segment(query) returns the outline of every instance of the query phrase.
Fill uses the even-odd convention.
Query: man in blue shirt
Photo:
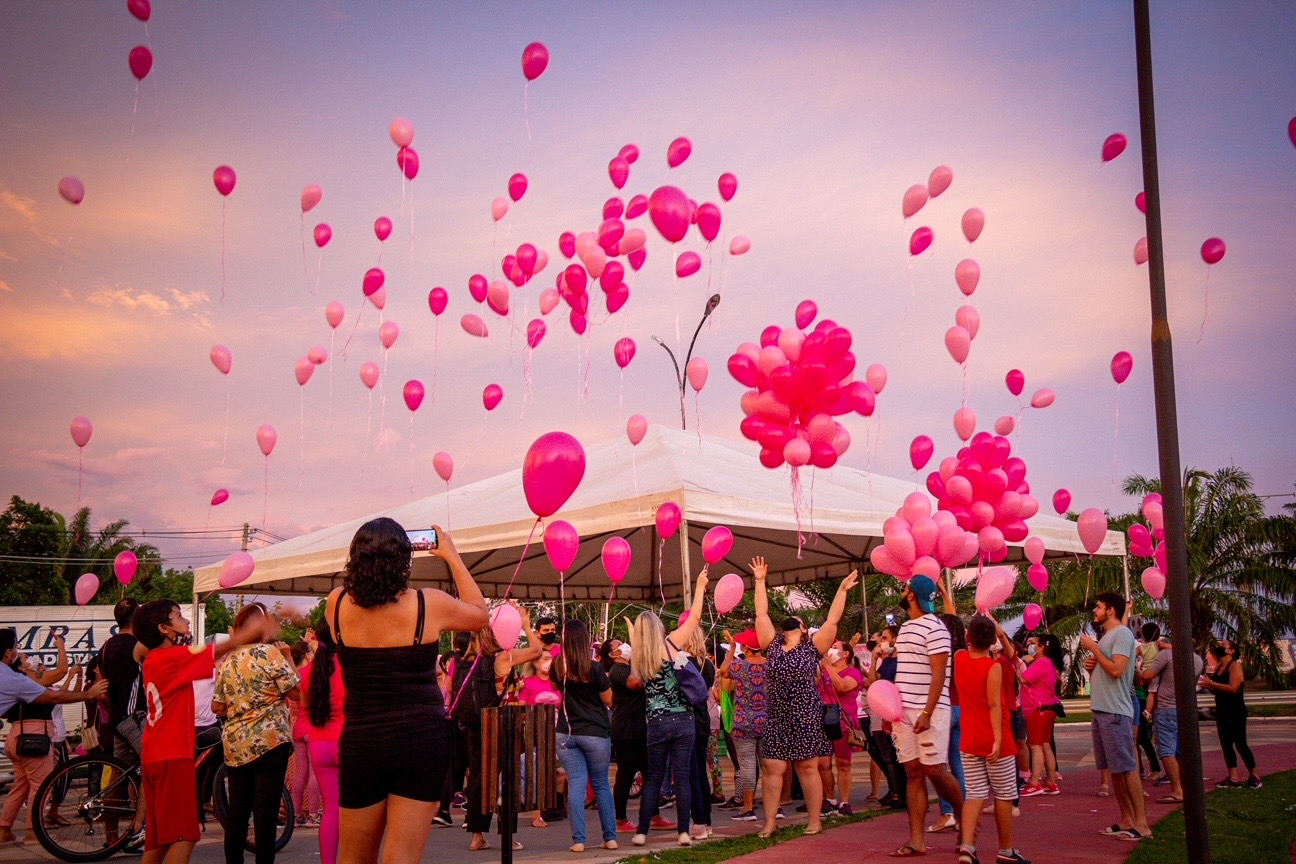
[[[1134,738],[1135,704],[1132,687],[1135,670],[1136,637],[1123,620],[1127,601],[1118,594],[1107,592],[1097,595],[1093,615],[1094,628],[1101,635],[1098,640],[1085,633],[1080,638],[1079,647],[1090,654],[1084,665],[1091,677],[1092,736],[1096,768],[1110,771],[1122,821],[1106,827],[1101,833],[1123,840],[1136,841],[1152,835],[1146,817],[1143,789],[1139,777]]]
[[[26,675],[14,670],[12,665],[18,655],[16,647],[17,635],[13,628],[1,628],[0,633],[0,714],[5,713],[17,703],[38,704],[64,703],[92,701],[105,697],[108,681],[102,680],[84,691],[66,691],[47,688],[34,681]]]

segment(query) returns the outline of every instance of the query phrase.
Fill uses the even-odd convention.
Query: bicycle
[[[39,787],[33,806],[33,826],[38,842],[51,855],[67,862],[89,862],[103,860],[123,850],[132,838],[141,784],[140,764],[130,765],[110,755],[89,755],[67,761],[53,771]],[[215,743],[199,750],[195,757],[200,789],[205,788],[204,776],[212,774],[212,811],[224,829],[228,813],[228,794],[222,748]],[[282,850],[293,834],[294,822],[291,797],[286,787],[283,792],[280,829],[276,839],[276,851]],[[205,825],[206,820],[200,793],[198,821]],[[58,803],[54,803],[56,790],[65,790]],[[250,835],[245,848],[255,852]]]

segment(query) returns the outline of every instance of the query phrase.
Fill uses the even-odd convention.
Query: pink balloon
[[[1140,213],[1146,214],[1146,197],[1145,192],[1141,191],[1135,195],[1135,205]]]
[[[976,417],[972,409],[966,408],[959,408],[954,415],[953,422],[956,433],[961,440],[966,441],[970,439],[976,427]]]
[[[603,545],[601,552],[601,559],[605,572],[613,585],[619,584],[624,578],[631,564],[632,552],[629,543],[623,538],[619,536],[614,536],[607,539]]]
[[[1107,530],[1108,522],[1106,515],[1100,510],[1096,508],[1088,508],[1080,514],[1077,524],[1077,530],[1083,546],[1091,555],[1097,552],[1104,542]]]
[[[1063,488],[1056,491],[1053,497],[1053,505],[1056,512],[1061,515],[1066,513],[1072,500],[1069,491]]]
[[[412,147],[406,146],[399,149],[397,153],[397,161],[398,167],[408,180],[412,180],[416,178],[420,167],[420,161],[418,152]]]
[[[675,267],[675,272],[678,277],[683,278],[690,276],[697,272],[701,266],[701,259],[697,252],[691,251],[686,251],[678,256]]]
[[[981,273],[979,265],[974,259],[964,259],[957,264],[955,270],[955,280],[961,292],[966,296],[971,296],[977,288]]]
[[[1226,248],[1225,242],[1221,239],[1217,237],[1212,237],[1204,241],[1201,248],[1201,256],[1204,262],[1209,265],[1213,265],[1219,262],[1225,256]]]
[[[1020,396],[1024,389],[1025,383],[1025,376],[1020,370],[1012,369],[1005,375],[1005,382],[1008,389],[1013,396]]]
[[[817,305],[811,300],[804,300],[796,306],[795,317],[796,327],[800,329],[804,329],[810,325],[814,320],[818,313]]]
[[[921,470],[929,461],[934,451],[934,443],[931,438],[925,435],[919,435],[911,441],[910,452],[911,463],[915,470]]]
[[[226,558],[222,565],[219,577],[219,584],[221,588],[231,588],[247,580],[252,574],[255,568],[255,562],[251,555],[246,552],[239,551],[233,553]]]
[[[1046,592],[1049,584],[1050,573],[1043,564],[1033,564],[1028,568],[1027,577],[1029,583],[1033,589],[1041,593]]]
[[[548,288],[540,293],[539,300],[540,311],[542,315],[547,315],[557,306],[560,301],[560,295],[556,288]]]
[[[482,400],[484,406],[487,411],[491,411],[499,404],[503,397],[503,391],[501,386],[497,384],[489,384],[483,389]]]
[[[700,392],[704,387],[709,374],[709,368],[707,362],[702,358],[692,358],[688,363],[686,369],[686,376],[689,384],[695,392]]]
[[[1054,403],[1056,396],[1053,390],[1046,388],[1042,388],[1034,393],[1031,399],[1031,407],[1040,409],[1048,407]]]
[[[911,524],[922,518],[931,517],[931,503],[927,496],[919,492],[913,492],[906,496],[898,514]]]
[[[303,188],[300,198],[300,204],[302,213],[308,212],[316,206],[322,198],[322,188],[317,184],[310,184]]]
[[[317,247],[322,249],[331,239],[333,233],[331,227],[326,223],[318,223],[313,230],[313,237]]]
[[[666,240],[673,243],[683,239],[687,232],[690,222],[690,209],[687,196],[678,188],[673,186],[662,186],[655,190],[650,197],[648,210],[652,223]]]
[[[445,288],[437,286],[430,290],[428,297],[428,304],[431,312],[436,316],[440,316],[445,310],[448,304],[448,293]]]
[[[528,449],[523,466],[523,486],[528,505],[537,516],[543,518],[551,515],[561,509],[579,485],[585,471],[585,453],[579,442],[570,434],[555,431],[540,436]]]
[[[153,64],[153,55],[148,47],[141,45],[131,49],[128,55],[128,65],[133,75],[139,80],[143,80],[150,72]]]
[[[916,184],[907,189],[902,199],[902,214],[906,220],[919,212],[928,201],[929,195],[926,185]]]
[[[437,474],[444,482],[449,483],[453,475],[454,467],[453,457],[448,452],[440,451],[433,456],[433,467]]]
[[[377,218],[374,223],[374,232],[376,237],[380,242],[384,242],[390,235],[393,229],[393,225],[391,221],[388,217],[383,216]]]
[[[213,173],[213,181],[217,191],[223,196],[229,196],[235,187],[237,178],[233,169],[227,165],[220,165]]]
[[[379,329],[379,338],[383,348],[389,349],[394,345],[398,338],[400,333],[400,326],[394,321],[390,320],[383,322]]]
[[[668,539],[674,535],[681,525],[682,519],[682,512],[676,503],[668,501],[662,503],[657,509],[655,516],[655,522],[658,535],[664,539]]]
[[[363,384],[369,389],[372,390],[378,382],[380,374],[379,368],[376,363],[370,362],[364,362],[359,369],[359,374]]]
[[[691,153],[692,147],[691,141],[685,137],[679,137],[672,141],[668,147],[667,154],[667,161],[670,168],[677,167],[687,160]]]
[[[60,196],[73,205],[79,205],[84,198],[85,193],[85,189],[81,180],[74,176],[66,176],[61,179],[57,185],[57,189]]]
[[[1141,583],[1144,590],[1153,600],[1163,600],[1166,588],[1166,575],[1156,567],[1148,567],[1141,573]]]
[[[636,353],[636,345],[633,339],[627,337],[623,337],[614,344],[614,359],[619,368],[624,369],[629,365]]]
[[[738,182],[736,176],[731,173],[727,172],[720,175],[718,179],[718,191],[723,201],[727,202],[731,200],[736,193]]]
[[[638,194],[630,198],[626,205],[624,216],[625,219],[629,220],[637,218],[647,212],[648,206],[648,199],[646,195]]]
[[[230,371],[232,362],[232,356],[230,351],[225,345],[214,345],[210,351],[210,359],[212,363],[222,375],[228,375]]]
[[[210,506],[218,506],[228,500],[230,496],[230,494],[227,489],[221,488],[214,492],[210,500]]]
[[[983,230],[985,222],[984,212],[979,208],[973,207],[964,212],[961,222],[962,230],[968,242],[973,243],[978,239]]]
[[[733,535],[728,527],[717,525],[708,530],[705,534],[702,541],[702,549],[704,560],[709,564],[715,564],[723,559],[731,550],[733,543]]]
[[[1129,352],[1121,351],[1114,355],[1111,362],[1111,373],[1113,378],[1118,385],[1123,383],[1129,376],[1133,367],[1133,359]]]
[[[965,304],[956,311],[955,318],[956,324],[962,327],[968,332],[969,340],[974,340],[979,330],[980,321],[979,314],[975,308],[969,304]]]
[[[934,168],[929,176],[928,185],[928,192],[931,198],[935,198],[942,194],[951,185],[953,178],[953,172],[948,166],[942,165]]]
[[[540,42],[532,42],[525,47],[522,56],[522,70],[527,81],[536,80],[546,69],[549,62],[549,52],[546,46]]]
[[[461,328],[468,334],[480,338],[486,338],[488,335],[488,330],[486,325],[479,316],[472,314],[465,314],[460,320]]]
[[[1293,146],[1296,146],[1296,117],[1293,117],[1288,126],[1288,134]]]
[[[264,456],[269,457],[274,449],[277,442],[277,433],[274,427],[269,424],[264,424],[257,429],[256,436],[257,444]]]
[[[642,440],[646,433],[648,424],[646,419],[643,415],[635,414],[628,419],[626,428],[628,439],[633,446],[637,446]]]
[[[83,448],[88,444],[93,432],[93,428],[90,420],[82,416],[77,416],[72,422],[70,428],[72,439],[78,448]]]
[[[328,361],[328,351],[321,346],[314,346],[308,351],[307,358],[312,364],[318,366]]]
[[[140,21],[147,22],[151,15],[151,6],[149,0],[127,0],[127,7],[129,12]]]
[[[1114,133],[1106,138],[1102,146],[1101,158],[1103,162],[1108,162],[1114,159],[1123,153],[1127,146],[1128,141],[1125,135],[1121,133]]]
[[[632,257],[638,254],[643,254],[643,248],[647,238],[645,233],[642,229],[636,228],[627,229],[618,244],[620,254]]]
[[[512,175],[508,182],[508,193],[513,202],[517,202],[521,200],[528,188],[528,179],[525,174],[519,172]]]
[[[968,330],[964,327],[957,325],[948,329],[944,337],[947,350],[956,363],[962,364],[966,362],[970,351],[971,337]]]
[[[345,314],[345,309],[342,303],[336,301],[332,301],[325,306],[325,315],[326,321],[332,329],[336,329],[343,321]]]
[[[888,380],[888,373],[886,367],[881,364],[872,364],[867,368],[865,379],[868,385],[876,395],[880,395],[885,387]]]
[[[1038,629],[1043,620],[1043,610],[1037,603],[1030,603],[1023,609],[1023,623],[1028,630],[1034,630]]]
[[[135,552],[126,550],[119,553],[114,560],[114,573],[120,584],[125,585],[129,584],[136,574],[139,562]]]
[[[539,319],[532,319],[527,326],[527,343],[529,348],[533,349],[537,348],[547,332],[547,327],[543,320]]]
[[[1140,238],[1136,243],[1133,252],[1133,259],[1136,266],[1146,264],[1148,260],[1148,242],[1146,236]]]
[[[1043,560],[1046,551],[1044,541],[1036,536],[1029,536],[1025,543],[1025,552],[1027,560],[1034,564],[1041,564]]]
[[[507,213],[509,208],[509,204],[508,200],[502,197],[498,197],[492,200],[491,211],[492,217],[495,222],[502,220]]]
[[[417,379],[410,379],[404,386],[402,391],[405,403],[411,412],[416,412],[423,400],[425,395],[425,389],[423,384]]]
[[[1154,531],[1163,529],[1164,523],[1164,518],[1163,503],[1159,501],[1145,500],[1142,506],[1142,512],[1144,517]]]
[[[516,646],[521,634],[522,623],[519,611],[513,605],[506,603],[496,607],[489,626],[501,650],[510,651]]]
[[[783,456],[786,462],[794,467],[804,466],[810,462],[813,452],[810,443],[801,437],[793,437],[783,445]]]
[[[1014,590],[1016,577],[1014,570],[1006,567],[995,567],[984,570],[978,577],[975,601],[975,606],[979,611],[986,612],[992,611],[1001,605],[1010,597]]]
[[[375,267],[366,271],[362,280],[362,291],[366,297],[372,296],[377,291],[382,288],[385,282],[385,274],[382,269]]]
[[[870,713],[875,715],[885,722],[894,723],[900,722],[903,716],[903,703],[901,695],[893,682],[885,679],[878,679],[867,687],[868,706]]]
[[[997,435],[1004,436],[1011,434],[1015,427],[1016,421],[1012,416],[1005,415],[998,418],[995,422],[994,428]]]
[[[750,250],[751,246],[750,240],[746,236],[740,235],[733,238],[730,244],[729,251],[732,256],[739,256],[745,254]]]
[[[510,289],[507,283],[500,280],[496,280],[490,283],[487,293],[487,304],[492,311],[501,316],[507,316],[510,302]]]
[[[909,245],[909,249],[911,256],[917,256],[927,249],[931,244],[933,240],[933,233],[930,227],[924,226],[915,230],[911,236]]]
[[[377,309],[382,311],[385,307],[387,299],[387,295],[385,287],[379,287],[373,294],[368,296],[367,300]]]
[[[1166,543],[1162,542],[1157,544],[1154,550],[1153,555],[1155,566],[1164,574],[1168,573],[1168,563],[1167,559],[1168,555],[1165,544]]]
[[[315,366],[308,358],[302,357],[296,363],[294,369],[294,376],[299,386],[303,387],[309,381],[313,374]]]
[[[81,575],[75,584],[74,593],[77,605],[83,606],[89,603],[93,599],[100,587],[99,578],[93,573],[88,572]]]
[[[415,133],[414,126],[411,120],[401,115],[393,119],[389,126],[389,135],[392,141],[398,148],[407,147],[411,144]]]
[[[696,222],[698,229],[708,244],[716,239],[720,230],[722,218],[719,207],[712,202],[706,202],[698,206],[696,213]]]
[[[745,590],[742,577],[734,573],[728,573],[716,583],[714,591],[714,599],[716,610],[719,614],[723,615],[733,610],[741,601]]]
[[[569,569],[578,555],[580,540],[579,534],[571,524],[563,520],[555,520],[547,525],[544,532],[543,543],[547,556],[553,568],[561,573]]]

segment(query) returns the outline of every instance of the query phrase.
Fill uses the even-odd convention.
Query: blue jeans
[[[689,831],[692,805],[691,777],[695,731],[693,713],[689,711],[660,718],[649,718],[647,724],[648,767],[640,800],[640,809],[637,833],[647,834],[653,817],[657,815],[659,798],[664,776],[670,773],[674,778],[678,832],[685,833]]]
[[[592,783],[596,799],[602,837],[604,842],[616,839],[616,826],[614,802],[609,780],[612,746],[610,738],[563,734],[557,734],[558,756],[568,777],[569,816],[573,843],[585,844],[586,840],[584,793],[587,783]]]
[[[959,783],[960,788],[966,797],[966,785],[962,759],[959,749],[961,738],[961,709],[957,706],[951,706],[951,723],[948,761],[950,765],[951,772]],[[953,805],[943,798],[939,798],[939,810],[942,815],[956,815],[956,818],[961,818],[961,814],[953,814]]]

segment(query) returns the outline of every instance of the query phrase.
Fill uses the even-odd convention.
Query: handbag
[[[16,737],[15,756],[31,758],[41,758],[47,756],[50,752],[52,744],[51,736],[45,732],[37,733],[26,733],[20,731]],[[19,730],[23,729],[22,703],[19,703],[19,713],[18,726]]]
[[[679,688],[689,705],[693,707],[706,706],[709,695],[709,690],[701,673],[693,664],[687,661],[687,655],[681,667],[677,662],[672,666]],[[679,654],[683,652],[667,638],[665,643]]]
[[[100,744],[99,734],[95,726],[87,721],[80,731],[81,746],[88,752],[99,748]]]
[[[842,728],[842,719],[841,706],[837,700],[833,699],[831,703],[825,701],[823,707],[821,721],[824,733],[829,741],[839,740],[843,737]]]

